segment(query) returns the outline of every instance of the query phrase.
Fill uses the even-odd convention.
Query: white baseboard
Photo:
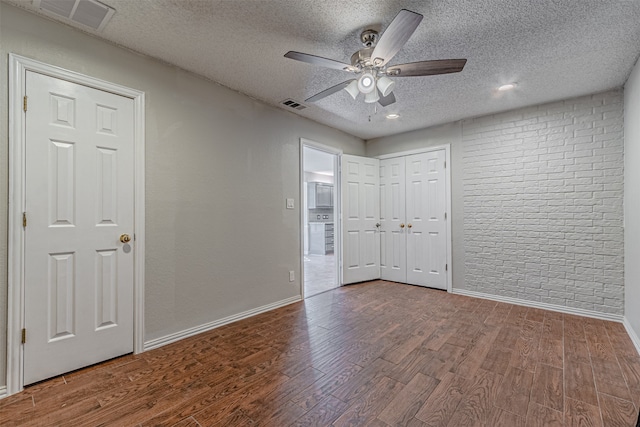
[[[198,326],[157,338],[144,342],[144,351],[150,350],[202,333],[233,322],[251,317],[258,314],[288,305],[302,300],[301,296],[299,295],[253,309]]]
[[[604,320],[614,321],[622,323],[623,321],[623,316],[614,314],[604,313],[578,308],[569,307],[515,298],[489,294],[461,289],[455,289],[455,287],[451,293],[479,298],[486,299],[518,305],[536,308],[576,315],[594,318]]]
[[[0,399],[4,398],[8,396],[7,392],[7,388],[6,386],[2,386],[1,388],[0,386]]]
[[[634,330],[629,322],[626,317],[624,317],[623,322],[624,325],[626,330],[634,345],[640,356],[640,338]]]

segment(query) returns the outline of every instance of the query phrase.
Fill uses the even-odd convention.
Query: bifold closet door
[[[380,199],[381,213],[380,222],[381,256],[380,267],[381,279],[404,283],[407,279],[406,271],[405,198],[406,177],[405,172],[405,157],[380,160]]]
[[[446,217],[445,150],[440,150],[431,152],[413,155],[406,157],[406,201],[407,257],[407,283],[441,289],[446,289],[446,276],[445,272],[447,244],[446,237]]]
[[[381,279],[441,289],[447,288],[445,269],[447,248],[446,219],[445,149],[431,152],[380,160],[380,189],[381,211],[380,231],[381,245]]]

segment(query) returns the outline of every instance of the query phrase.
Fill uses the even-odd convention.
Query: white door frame
[[[26,72],[31,71],[129,98],[134,101],[134,149],[135,155],[134,170],[134,237],[135,241],[134,262],[134,353],[141,353],[144,349],[144,304],[145,216],[145,116],[145,93],[140,91],[64,69],[14,54],[9,54],[9,227],[8,250],[8,308],[7,331],[7,394],[13,394],[22,390],[24,385],[23,368],[23,347],[21,343],[21,331],[24,326],[24,264],[24,229],[22,225],[23,214],[26,205],[25,194],[25,151],[26,141],[23,103],[26,87]]]
[[[300,161],[299,166],[300,174],[299,178],[300,186],[300,235],[301,239],[300,246],[300,294],[303,300],[305,298],[304,291],[304,236],[302,235],[304,231],[304,217],[303,206],[304,190],[303,186],[304,180],[304,146],[326,152],[336,156],[336,162],[334,165],[334,212],[339,214],[334,216],[334,255],[336,262],[336,272],[337,287],[342,286],[342,279],[341,268],[342,262],[341,233],[340,229],[341,219],[340,187],[341,183],[341,169],[340,160],[343,150],[304,138],[300,138]]]
[[[387,154],[381,155],[374,157],[380,160],[417,154],[445,149],[445,160],[446,164],[445,171],[445,184],[446,200],[447,218],[446,222],[447,238],[447,247],[446,251],[447,263],[447,292],[451,293],[453,289],[452,284],[452,222],[451,179],[451,169],[450,148],[450,144],[442,144],[444,145],[431,146],[413,150]]]

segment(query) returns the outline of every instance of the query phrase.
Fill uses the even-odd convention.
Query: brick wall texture
[[[623,314],[623,270],[623,93],[618,90],[467,120],[463,124],[465,286],[467,290],[607,313]]]

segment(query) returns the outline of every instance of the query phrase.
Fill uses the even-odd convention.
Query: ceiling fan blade
[[[377,43],[371,56],[374,65],[378,66],[382,66],[389,62],[410,38],[423,18],[423,15],[404,9],[402,9],[386,29]]]
[[[387,75],[394,77],[426,76],[453,73],[462,71],[467,61],[466,59],[448,59],[446,60],[433,60],[402,64],[392,66],[387,69]]]
[[[378,103],[384,107],[385,107],[392,104],[396,102],[396,99],[392,91],[390,94],[389,94],[385,97],[380,97]]]
[[[352,79],[347,81],[346,81],[331,87],[305,100],[307,102],[315,102],[326,97],[338,92],[348,86],[351,82],[356,79]]]
[[[301,53],[302,52],[288,51],[284,56],[284,57],[295,60],[308,63],[314,65],[322,66],[323,67],[341,70],[353,72],[355,68],[348,64],[344,63],[330,59],[309,54]]]

